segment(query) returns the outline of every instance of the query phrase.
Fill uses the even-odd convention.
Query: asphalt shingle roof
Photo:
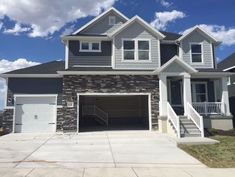
[[[218,68],[222,69],[221,70],[229,68],[235,66],[235,52],[233,53],[229,56],[223,60],[219,63],[218,64]]]
[[[50,62],[49,62],[37,65],[30,67],[25,68],[12,71],[4,73],[5,74],[57,74],[57,71],[62,70],[64,70],[64,65],[65,65],[64,61],[52,61]]]

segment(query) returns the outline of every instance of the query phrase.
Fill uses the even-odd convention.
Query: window
[[[101,43],[99,42],[81,42],[80,49],[81,52],[101,52]]]
[[[116,17],[114,16],[109,16],[109,25],[112,26],[116,24]]]
[[[146,61],[150,60],[150,41],[148,40],[142,40],[136,39],[134,40],[123,40],[123,60],[126,61]]]
[[[191,44],[191,57],[192,63],[202,63],[202,45],[200,44]]]
[[[192,101],[195,102],[208,102],[207,85],[207,83],[205,82],[193,82],[192,85]]]

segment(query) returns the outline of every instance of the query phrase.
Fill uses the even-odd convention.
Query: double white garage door
[[[36,97],[30,96],[25,96],[19,97],[21,96],[17,97],[16,96],[15,113],[15,132],[17,133],[24,132],[22,133],[37,132],[55,132],[56,128],[56,97],[54,96],[34,96]]]

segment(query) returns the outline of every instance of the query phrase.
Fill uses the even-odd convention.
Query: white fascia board
[[[192,29],[185,34],[183,35],[178,39],[177,40],[177,41],[181,41],[193,32],[197,30],[199,30],[199,32],[201,32],[205,35],[211,40],[218,45],[218,44],[222,43],[219,41],[208,32],[203,29],[202,28],[198,26],[194,26]]]
[[[151,71],[58,71],[58,74],[65,75],[157,75],[158,73]]]
[[[228,71],[235,68],[235,66],[230,67],[222,70],[224,71]]]
[[[168,67],[175,62],[176,62],[188,71],[190,72],[188,73],[194,73],[198,72],[197,70],[188,64],[183,61],[184,60],[179,59],[179,58],[178,56],[174,56],[173,58],[168,61],[168,62],[163,65],[158,69],[155,71],[159,73],[162,72]]]
[[[121,17],[126,20],[128,20],[130,19],[123,14],[113,7],[111,7],[111,8],[107,10],[102,13],[86,24],[71,34],[76,34],[80,32],[97,21],[102,17],[109,13],[110,11],[114,11],[115,12]]]
[[[160,38],[158,39],[162,39],[165,38],[165,35],[164,35],[160,32],[154,28],[149,24],[143,20],[143,19],[138,16],[135,16],[132,18],[124,24],[117,29],[112,32],[113,33],[108,34],[109,37],[112,37],[118,34],[123,30],[127,28],[128,26],[132,24],[136,21],[137,21],[143,26],[149,30],[154,34]]]
[[[5,78],[62,78],[62,75],[56,74],[0,74],[0,77]]]
[[[225,72],[196,72],[198,73],[194,73],[191,75],[195,78],[217,78],[226,77],[234,75],[233,73]]]

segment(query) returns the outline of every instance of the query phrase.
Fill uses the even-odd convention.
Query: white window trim
[[[191,65],[203,65],[204,63],[204,61],[203,50],[204,52],[203,47],[203,43],[191,42],[190,42],[189,46],[190,44],[190,61]],[[202,61],[200,62],[193,62],[192,58],[192,54],[200,54],[200,53],[192,53],[192,45],[201,45],[201,58]]]
[[[109,24],[110,26],[114,26],[116,23],[116,17],[114,16],[109,16]],[[110,23],[113,21],[114,21],[114,23]]]
[[[82,52],[101,52],[101,41],[80,41],[80,45],[79,49],[80,47],[79,51]],[[99,50],[92,50],[92,43],[98,43],[99,45]],[[82,43],[88,43],[89,47],[88,48],[90,49],[86,50],[82,49]]]
[[[151,39],[137,38],[133,39],[129,38],[122,38],[122,48],[121,46],[122,54],[122,60],[121,60],[122,62],[133,63],[147,63],[152,62],[151,53]],[[139,49],[138,51],[138,41],[148,41],[149,43],[149,60],[139,60],[138,53]],[[124,57],[124,41],[134,41],[134,60],[125,60]]]
[[[195,85],[198,84],[204,84],[205,85],[206,93],[205,92],[206,96],[206,102],[208,102],[208,89],[207,82],[205,81],[193,81],[191,82],[192,86],[192,100],[196,100],[196,92]]]

